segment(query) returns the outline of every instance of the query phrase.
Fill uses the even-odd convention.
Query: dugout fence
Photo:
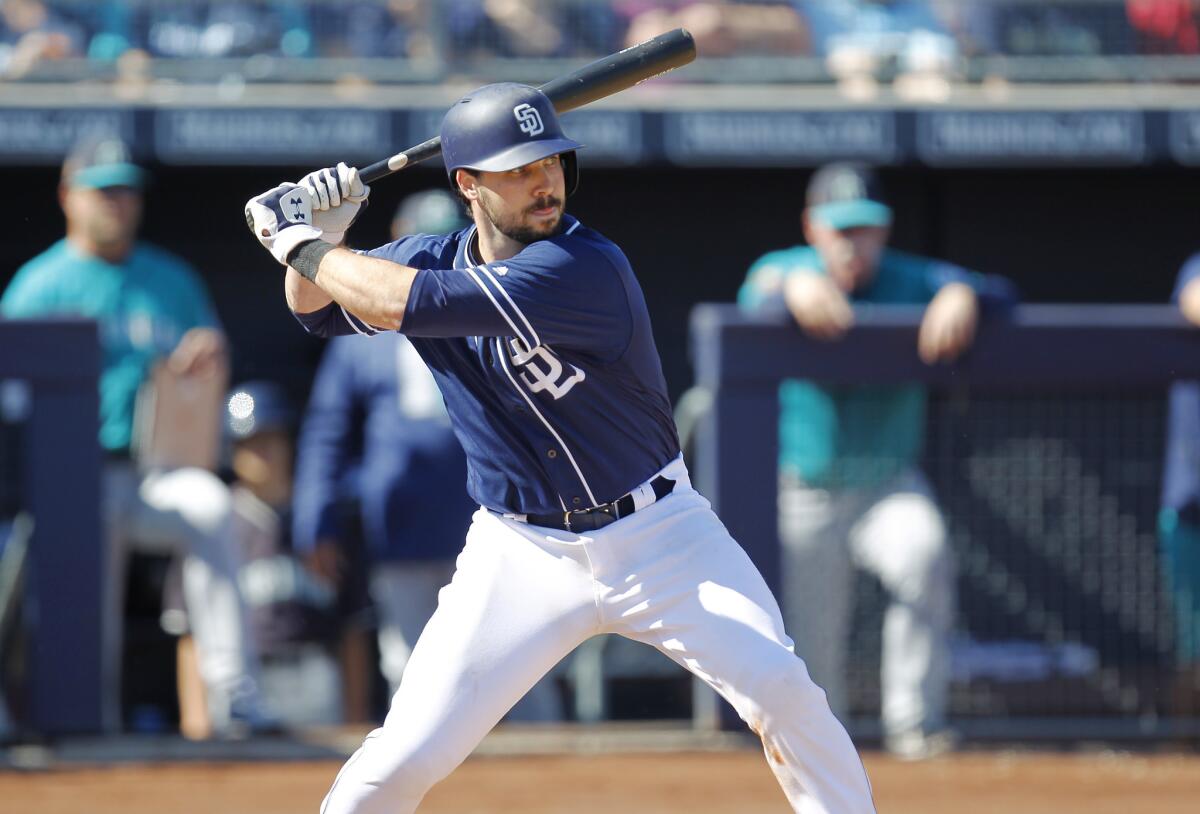
[[[692,347],[697,383],[710,400],[693,433],[693,474],[700,487],[778,592],[781,557],[775,523],[778,385],[785,376],[813,380],[838,388],[921,382],[930,387],[922,467],[937,494],[958,566],[958,604],[952,653],[951,719],[968,738],[1080,740],[1194,736],[1200,732],[1200,708],[1178,692],[1175,619],[1160,557],[1157,530],[1169,385],[1179,379],[1200,378],[1200,336],[1169,306],[1022,306],[1007,316],[984,321],[972,353],[955,365],[925,366],[915,355],[920,308],[897,306],[858,310],[855,329],[840,343],[807,340],[794,325],[745,317],[733,305],[699,305],[691,315]],[[878,735],[880,622],[886,596],[875,580],[859,576],[847,679],[853,735]]]

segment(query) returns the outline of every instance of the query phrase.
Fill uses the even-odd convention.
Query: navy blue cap
[[[235,440],[242,440],[259,433],[271,431],[291,431],[296,419],[294,410],[282,387],[271,381],[257,380],[246,382],[231,390],[226,401],[225,424],[228,435]]]

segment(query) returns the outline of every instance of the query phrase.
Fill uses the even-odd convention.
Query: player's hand
[[[336,587],[340,584],[345,571],[345,561],[336,540],[323,538],[316,541],[315,546],[308,556],[306,563],[310,572],[328,585]]]
[[[313,224],[311,192],[305,187],[290,183],[284,183],[249,200],[245,208],[246,223],[262,245],[282,264],[286,265],[289,255],[302,243],[323,238],[322,230]]]
[[[919,329],[918,342],[918,352],[921,359],[928,364],[953,361],[963,354],[973,342],[978,321],[978,298],[973,289],[962,283],[949,283],[941,288],[927,307]]]
[[[324,232],[324,240],[337,245],[341,244],[348,229],[366,205],[370,190],[360,179],[358,169],[339,162],[336,167],[326,168],[309,173],[298,182],[310,191],[313,205],[313,223]]]
[[[831,279],[814,271],[791,272],[785,279],[783,286],[784,299],[789,311],[803,331],[814,338],[829,341],[840,339],[854,324],[853,309],[844,294]]]
[[[185,334],[167,360],[167,365],[173,373],[182,376],[206,377],[226,373],[226,346],[222,333],[212,328],[193,328]]]

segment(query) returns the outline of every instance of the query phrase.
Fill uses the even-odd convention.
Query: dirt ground
[[[789,809],[760,754],[749,752],[545,757],[475,757],[431,792],[420,814],[611,814],[628,810],[648,814],[783,814]],[[996,752],[964,754],[912,765],[868,753],[865,759],[881,814],[1144,814],[1185,814],[1200,806],[1200,755],[1065,754]],[[0,774],[0,810],[44,814],[279,814],[314,813],[340,764],[332,762],[258,763],[127,765],[112,768]]]

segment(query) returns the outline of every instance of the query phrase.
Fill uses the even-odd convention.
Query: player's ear
[[[813,243],[812,228],[807,208],[801,211],[799,220],[801,225],[803,235],[807,244],[812,245]]]
[[[459,167],[455,172],[455,181],[461,193],[468,201],[477,199],[478,195],[477,178],[474,174]]]

